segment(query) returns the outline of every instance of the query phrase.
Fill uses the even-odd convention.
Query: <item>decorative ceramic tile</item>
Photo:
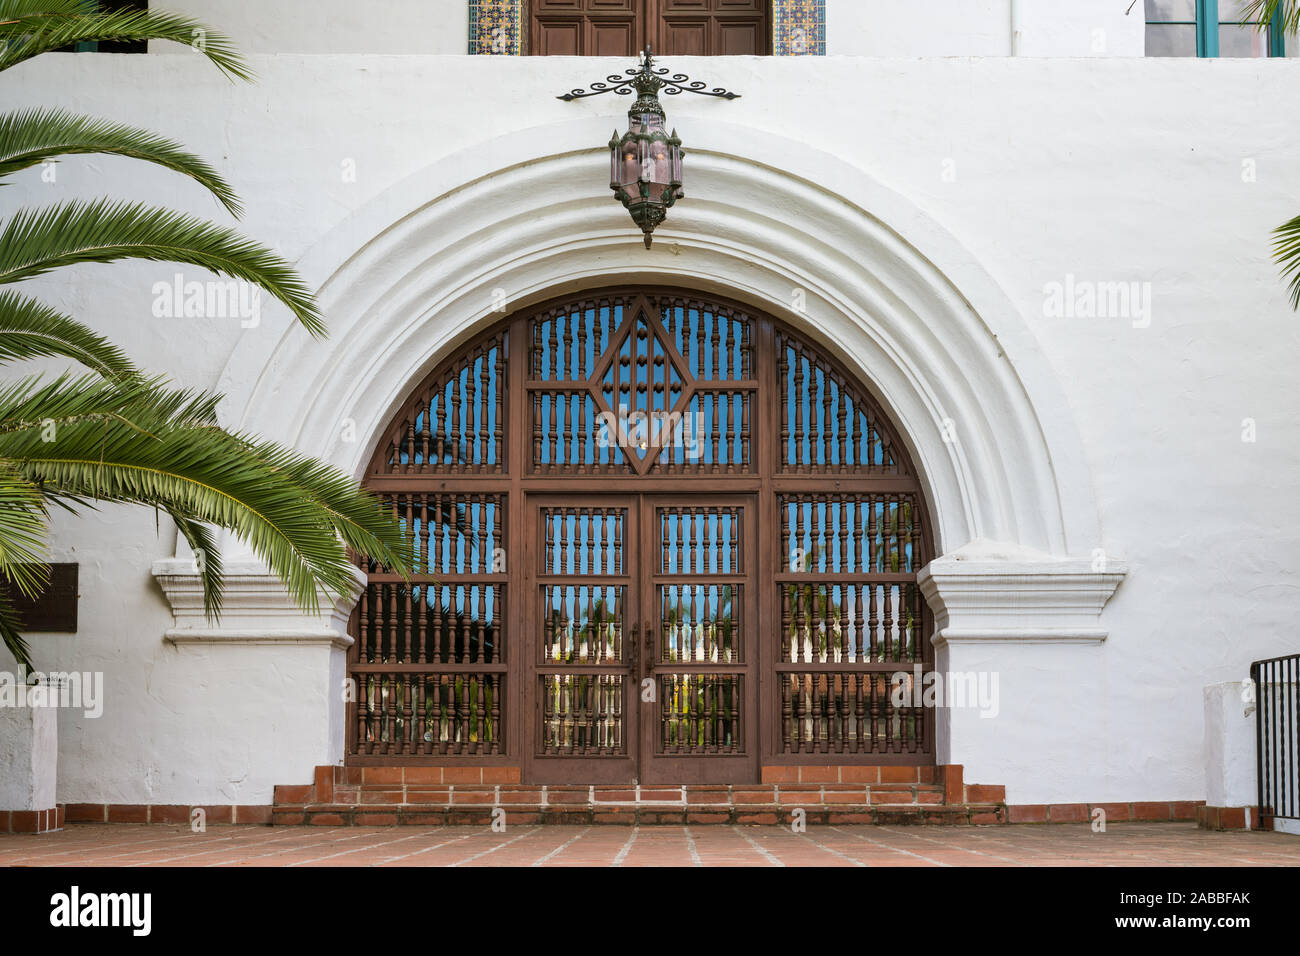
[[[519,55],[522,51],[522,0],[469,0],[469,33],[468,54],[491,55]]]
[[[773,53],[779,56],[806,55],[825,55],[825,0],[773,0]]]

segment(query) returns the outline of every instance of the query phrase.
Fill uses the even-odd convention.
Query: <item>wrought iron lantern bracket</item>
[[[739,98],[739,94],[695,80],[686,75],[655,67],[651,48],[646,46],[639,66],[607,77],[605,81],[569,91],[558,98],[566,102],[607,93],[638,96],[629,110],[629,131],[621,136],[616,129],[609,143],[611,158],[611,189],[642,231],[646,248],[651,248],[654,229],[666,219],[668,209],[684,196],[682,177],[682,157],[686,155],[675,129],[669,134],[665,132],[666,115],[658,94],[675,95],[687,92],[730,100]]]
[[[642,54],[643,60],[639,67],[626,69],[623,74],[611,74],[604,81],[592,83],[589,88],[577,88],[556,97],[565,102],[612,92],[621,95],[630,95],[641,90],[641,85],[650,85],[646,80],[653,80],[657,85],[654,92],[666,95],[678,95],[683,92],[688,92],[731,100],[740,98],[740,94],[719,87],[709,88],[706,82],[691,79],[687,74],[673,73],[667,68],[655,69],[651,47],[647,46]]]

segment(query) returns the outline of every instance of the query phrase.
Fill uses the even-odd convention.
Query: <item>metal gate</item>
[[[927,610],[915,578],[932,550],[920,484],[897,435],[868,392],[819,346],[778,322],[737,303],[673,289],[620,288],[574,296],[525,310],[459,349],[413,391],[376,449],[366,484],[388,501],[416,545],[417,572],[410,585],[374,566],[354,619],[350,670],[358,691],[348,717],[348,762],[356,764],[502,764],[522,767],[525,782],[756,782],[762,765],[933,763],[933,712],[893,697],[892,675],[931,669]]]
[[[1256,691],[1257,773],[1259,814],[1270,822],[1273,817],[1300,821],[1300,694],[1297,690],[1300,679],[1300,654],[1252,662],[1251,675]]]

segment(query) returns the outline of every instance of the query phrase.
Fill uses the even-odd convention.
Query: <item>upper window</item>
[[[649,43],[659,55],[762,55],[771,53],[770,0],[531,0],[530,34],[526,52],[542,55],[634,56]]]
[[[1149,56],[1251,57],[1285,56],[1284,38],[1279,15],[1261,30],[1259,21],[1244,21],[1240,11],[1240,0],[1145,0],[1146,26],[1146,52]]]

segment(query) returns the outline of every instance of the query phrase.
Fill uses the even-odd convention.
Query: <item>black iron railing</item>
[[[1300,723],[1297,719],[1297,709],[1300,699],[1297,691],[1300,678],[1300,654],[1253,662],[1251,666],[1251,676],[1256,688],[1257,712],[1258,805],[1261,816],[1300,819],[1300,744],[1296,741]]]

